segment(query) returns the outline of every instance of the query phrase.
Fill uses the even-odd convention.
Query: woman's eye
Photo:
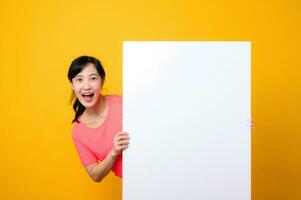
[[[81,78],[77,78],[76,81],[77,82],[81,82],[83,80]]]
[[[97,77],[91,77],[91,80],[97,80]]]

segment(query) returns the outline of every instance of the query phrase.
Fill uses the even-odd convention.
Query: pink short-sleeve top
[[[120,131],[122,131],[122,96],[116,95],[107,95],[108,100],[109,110],[107,117],[103,123],[99,127],[93,128],[89,127],[79,119],[77,120],[80,122],[74,122],[72,129],[72,138],[80,159],[83,166],[87,166],[93,163],[98,162],[98,160],[102,161],[108,154],[113,147],[113,140],[115,135]],[[112,166],[112,170],[116,176],[122,177],[122,152],[117,158],[113,167]]]

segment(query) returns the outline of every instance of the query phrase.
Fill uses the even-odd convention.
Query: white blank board
[[[247,200],[251,199],[250,188],[250,158],[250,108],[251,46],[249,42],[123,42],[123,129],[130,133],[131,141],[129,148],[123,152],[123,200]]]

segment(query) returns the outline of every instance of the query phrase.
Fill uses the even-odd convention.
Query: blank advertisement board
[[[145,42],[131,41],[123,43],[123,130],[129,132],[131,138],[129,148],[123,152],[123,200],[251,200],[251,143],[250,139],[251,97],[251,42]]]

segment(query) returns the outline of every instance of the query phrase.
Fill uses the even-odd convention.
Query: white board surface
[[[251,82],[251,42],[136,42],[123,42],[123,129],[130,133],[131,141],[129,148],[123,152],[123,200],[251,200],[251,162],[250,136]]]

